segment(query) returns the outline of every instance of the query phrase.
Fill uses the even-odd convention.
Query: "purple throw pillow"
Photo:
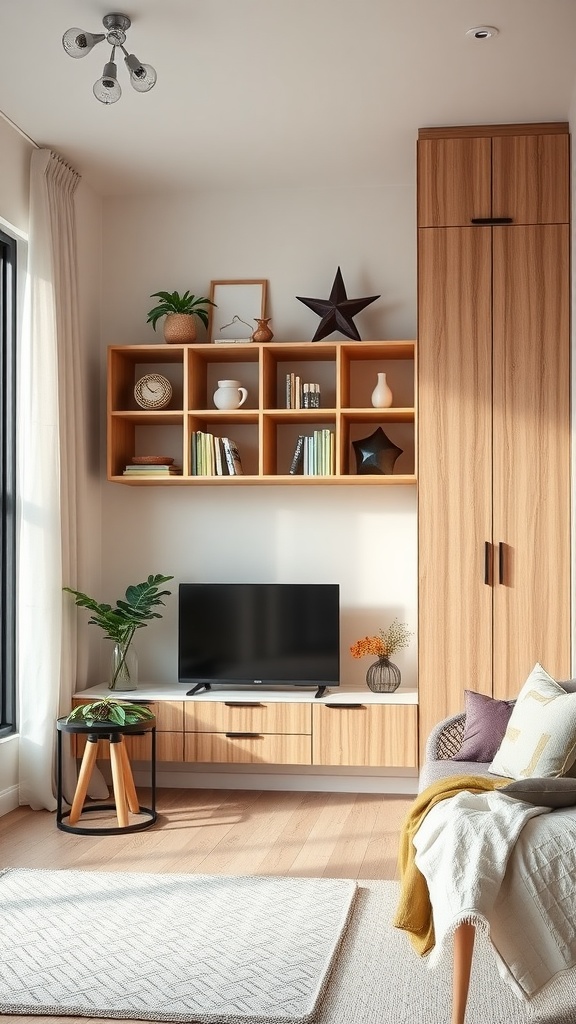
[[[451,758],[455,761],[466,761],[489,762],[493,759],[501,744],[514,706],[514,701],[498,700],[472,690],[465,690],[465,711],[466,715],[462,745],[457,754]]]

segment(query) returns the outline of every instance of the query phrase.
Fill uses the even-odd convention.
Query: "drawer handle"
[[[224,702],[224,706],[234,708],[238,707],[241,708],[248,708],[255,707],[253,708],[263,707],[263,704],[260,702]]]
[[[340,709],[365,709],[366,706],[362,704],[352,703],[347,704],[341,703],[336,704],[326,703],[325,707],[339,710]]]
[[[494,225],[509,224],[513,223],[513,218],[509,217],[490,217],[488,218],[471,218],[471,223],[479,225]]]
[[[262,734],[254,732],[226,732],[225,734],[226,738],[260,738]]]

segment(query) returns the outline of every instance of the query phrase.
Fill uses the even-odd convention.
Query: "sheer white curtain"
[[[18,600],[20,803],[52,810],[56,807],[54,771],[55,719],[70,710],[76,675],[76,616],[72,600],[69,607],[62,601],[62,584],[77,587],[76,452],[84,448],[81,384],[79,368],[79,331],[74,194],[81,178],[49,149],[34,150],[31,165],[28,288],[19,372],[18,459],[20,498]],[[75,767],[66,747],[64,770],[65,793],[70,793]]]

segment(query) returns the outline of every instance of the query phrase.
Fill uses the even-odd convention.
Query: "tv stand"
[[[207,690],[211,690],[212,686],[209,682],[202,682],[197,684],[192,688],[186,692],[186,696],[190,696],[194,695],[199,692],[203,689]]]

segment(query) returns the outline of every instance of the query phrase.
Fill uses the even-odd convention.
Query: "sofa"
[[[459,757],[465,735],[467,716],[471,712],[468,705],[466,710],[452,715],[440,721],[429,734],[425,749],[425,759],[419,775],[418,791],[421,792],[430,785],[440,780],[458,775],[474,775],[494,777],[489,770],[493,760],[493,755],[487,760],[453,760]],[[470,691],[465,691],[467,704],[474,698],[476,702],[481,698],[488,705],[499,705],[508,704],[511,712],[515,705],[515,700],[499,702]],[[559,681],[559,685],[568,693],[576,693],[576,679]],[[572,765],[565,774],[570,777],[576,776],[576,765]]]
[[[558,812],[529,822],[519,858],[521,865],[533,855],[545,858],[531,873],[537,878],[540,897],[558,907],[565,903],[568,909],[565,940],[559,942],[555,931],[552,943],[554,955],[558,941],[563,951],[562,971],[557,964],[549,968],[548,977],[552,985],[544,984],[543,1007],[547,1009],[546,992],[556,993],[556,977],[568,979],[561,997],[562,1013],[547,1019],[576,1022],[574,983],[576,975],[576,941],[572,922],[575,891],[576,865],[575,843],[576,837],[576,701],[571,696],[567,703],[564,694],[576,694],[576,679],[555,682],[537,663],[515,701],[497,701],[473,691],[465,691],[466,710],[443,719],[429,734],[419,780],[420,805],[431,797],[423,791],[434,786],[459,775],[514,779],[501,787],[501,791],[526,804]],[[453,959],[452,1024],[464,1024],[474,940],[475,923],[463,919],[453,932]],[[523,877],[516,900],[509,901],[514,912],[507,915],[512,921],[528,898]],[[547,744],[534,746],[534,733],[539,727],[546,736]],[[530,720],[522,721],[523,709],[532,702],[537,707]],[[483,752],[484,757],[474,760],[460,759],[471,751]],[[555,699],[563,708],[555,718],[549,713]],[[521,751],[523,727],[528,735]],[[546,931],[538,944],[539,949],[544,948]],[[507,726],[516,707],[516,719]],[[434,883],[434,876],[428,874],[428,884]],[[515,867],[511,877],[522,874]],[[536,769],[530,774],[526,766]],[[541,726],[534,721],[541,717]]]

